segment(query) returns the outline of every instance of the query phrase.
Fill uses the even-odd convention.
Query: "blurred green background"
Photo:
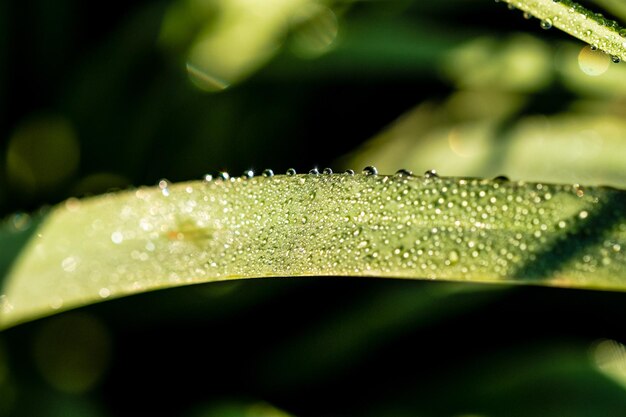
[[[120,1],[96,4],[74,0],[0,1],[0,211],[5,218],[0,240],[0,270],[7,270],[39,220],[38,209],[62,200],[159,182],[198,179],[208,172],[296,168],[299,172],[329,166],[337,170],[375,164],[383,174],[405,167],[418,173],[435,167],[441,175],[486,176],[506,175],[514,179],[626,186],[626,68],[558,31],[541,29],[539,23],[490,0],[400,1],[224,0]],[[363,279],[259,280],[178,288],[112,301],[20,326],[0,334],[0,416],[456,416],[626,416],[626,339],[624,294],[573,290]],[[584,3],[624,23],[626,8],[621,0],[599,0]]]

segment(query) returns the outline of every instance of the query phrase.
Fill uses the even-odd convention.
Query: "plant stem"
[[[570,0],[501,0],[541,20],[544,28],[556,27],[573,36],[613,56],[614,63],[626,59],[626,30],[615,21],[605,18],[601,14],[593,12]]]

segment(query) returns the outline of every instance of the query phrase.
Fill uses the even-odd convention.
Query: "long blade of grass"
[[[575,37],[611,55],[616,63],[626,58],[626,28],[622,27],[615,21],[605,18],[602,14],[592,12],[576,2],[569,0],[502,0],[505,2],[541,20],[542,27],[548,29],[554,26]]]
[[[298,276],[361,276],[536,284],[569,287],[626,290],[626,192],[607,187],[589,187],[460,178],[441,178],[433,174],[419,177],[403,172],[392,176],[378,175],[371,171],[367,174],[294,175],[228,179],[170,185],[162,181],[160,188],[145,188],[81,200],[72,199],[54,208],[25,249],[7,278],[0,298],[1,324],[5,327],[59,311],[115,297],[172,286],[240,278]]]

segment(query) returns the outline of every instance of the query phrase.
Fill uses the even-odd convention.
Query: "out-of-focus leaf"
[[[426,375],[429,384],[402,387],[397,384],[390,389],[396,388],[395,403],[399,412],[390,415],[399,416],[416,415],[415,409],[422,411],[423,415],[486,416],[514,416],[555,415],[571,417],[584,417],[597,414],[616,417],[623,414],[626,408],[626,400],[622,387],[606,378],[597,370],[588,355],[588,345],[574,341],[561,342],[552,340],[549,344],[533,342],[519,346],[502,347],[496,352],[491,352],[473,357],[471,363],[466,363],[459,367],[450,369],[444,356],[437,359],[445,370]],[[388,403],[367,411],[368,416],[388,415]],[[455,363],[455,353],[464,348],[461,340],[459,345],[450,351],[448,361]],[[427,390],[429,401],[424,404],[424,393],[416,394],[419,389]],[[450,392],[455,392],[454,401],[445,401],[451,397]]]
[[[397,167],[425,170],[434,168],[444,175],[464,175],[486,177],[505,175],[516,180],[522,178],[529,181],[564,182],[626,187],[626,142],[623,135],[626,126],[620,105],[578,102],[580,109],[554,116],[534,115],[521,118],[514,124],[508,121],[513,113],[529,99],[510,93],[487,93],[480,91],[457,92],[443,105],[423,104],[410,111],[343,161],[341,165],[354,166],[374,164],[383,170],[391,170]],[[595,114],[594,110],[607,109],[603,114]]]
[[[262,75],[279,81],[292,80],[345,79],[353,82],[357,80],[374,80],[383,77],[393,77],[393,79],[417,79],[424,74],[430,74],[437,71],[437,66],[432,64],[441,61],[451,49],[467,38],[467,34],[451,33],[432,25],[426,20],[412,20],[400,17],[393,19],[382,18],[373,25],[370,19],[357,18],[347,19],[340,22],[337,40],[326,54],[315,60],[294,59],[285,53],[279,56]]]
[[[626,193],[616,189],[458,178],[417,177],[402,172],[393,176],[377,175],[373,169],[358,175],[341,174],[270,176],[169,185],[163,180],[158,189],[143,189],[84,200],[72,200],[55,208],[23,253],[6,282],[2,294],[2,325],[8,326],[54,312],[102,300],[165,287],[238,278],[323,275],[416,278],[484,282],[526,283],[585,288],[626,289],[626,224],[625,217]]]
[[[542,41],[526,34],[516,34],[504,39],[496,39],[492,37],[485,37],[475,38],[468,42],[463,43],[447,53],[443,68],[444,73],[450,78],[461,88],[494,90],[499,91],[532,92],[545,88],[552,78],[550,49]]]
[[[595,3],[597,3],[605,9],[611,12],[616,16],[622,19],[626,20],[626,4],[620,0],[595,0]]]
[[[290,20],[296,19],[299,12],[316,6],[310,0],[270,0],[263,2],[252,2],[244,0],[235,0],[203,2],[193,0],[174,2],[165,18],[161,33],[161,42],[171,48],[184,46],[192,38],[187,64],[187,68],[191,79],[199,88],[209,91],[219,91],[246,77],[273,56],[278,49],[290,26]]]

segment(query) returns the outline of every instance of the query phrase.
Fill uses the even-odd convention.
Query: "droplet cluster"
[[[276,175],[270,170],[233,177],[226,172],[204,177],[204,181],[174,184],[162,179],[156,187],[93,198],[57,207],[33,243],[32,256],[21,263],[9,280],[2,301],[15,319],[47,309],[67,308],[87,302],[166,286],[247,277],[321,275],[394,277],[486,281],[531,282],[568,286],[594,286],[626,289],[626,222],[623,211],[626,203],[625,192],[608,188],[516,182],[502,176],[492,180],[442,177],[433,169],[419,176],[402,169],[392,175],[380,175],[375,167],[366,167],[359,175],[351,170],[334,174],[330,168],[299,174],[292,167],[283,175]],[[38,285],[32,285],[32,276],[38,276]]]

